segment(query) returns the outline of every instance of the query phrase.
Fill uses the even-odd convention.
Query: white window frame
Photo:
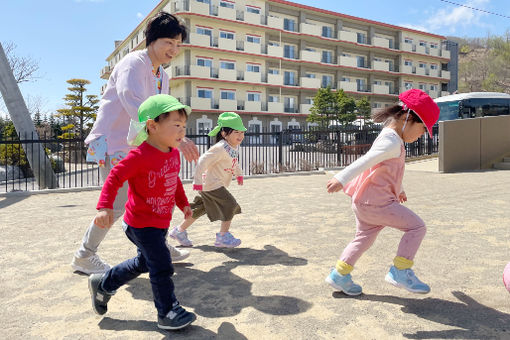
[[[197,87],[197,97],[200,98],[208,98],[212,100],[213,98],[213,88],[201,87]],[[203,93],[210,93],[210,97],[208,96],[202,96],[201,97],[200,92],[203,91]]]
[[[197,56],[196,59],[196,65],[199,66],[207,67],[211,68],[212,66],[212,64],[213,58],[212,58]],[[204,62],[204,64],[204,65],[200,65],[199,63],[200,61]],[[210,63],[210,65],[205,65],[206,63],[205,62]]]
[[[196,26],[196,33],[202,35],[204,35],[212,37],[212,32],[213,34],[212,28],[208,27],[200,26]],[[211,34],[206,34],[205,32],[209,32]]]
[[[220,60],[220,69],[236,70],[236,62],[231,60]],[[233,65],[233,67],[223,67],[227,65]]]
[[[259,73],[261,72],[261,65],[257,63],[246,63],[246,72],[250,72]]]
[[[230,31],[222,29],[220,29],[219,33],[219,37],[223,39],[235,40],[235,32]]]
[[[261,14],[261,8],[256,6],[248,5],[246,5],[246,12],[251,13],[257,14]]]
[[[261,42],[261,37],[257,35],[250,34],[246,34],[246,41],[252,43],[260,44]],[[251,42],[250,40],[251,38]]]
[[[220,99],[229,100],[236,100],[236,90],[234,89],[220,89]],[[227,98],[223,98],[223,94],[227,94],[226,95]],[[229,98],[229,97],[233,97],[234,98]]]
[[[254,102],[261,102],[261,92],[257,91],[247,91],[247,101]],[[252,96],[251,99],[250,101],[250,96]]]
[[[234,9],[235,7],[235,2],[226,0],[220,0],[219,2],[219,6],[222,7]]]

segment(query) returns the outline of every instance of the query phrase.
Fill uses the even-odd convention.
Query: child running
[[[188,217],[177,227],[170,232],[170,237],[176,240],[183,246],[192,247],[192,241],[188,238],[186,229],[199,217],[206,214],[211,222],[221,220],[220,232],[216,234],[215,246],[229,248],[237,247],[241,244],[241,240],[234,237],[229,231],[232,220],[234,215],[241,213],[241,208],[234,198],[227,189],[235,174],[239,185],[243,185],[242,171],[238,161],[239,146],[243,140],[246,129],[243,124],[241,117],[235,112],[224,112],[218,118],[217,126],[207,135],[216,137],[216,144],[199,158],[194,177],[193,190],[199,191],[199,196],[196,196],[191,206],[193,212],[192,216]]]
[[[185,135],[186,121],[191,109],[170,95],[160,94],[150,97],[141,104],[138,110],[138,122],[131,121],[128,137],[128,143],[139,146],[133,150],[111,170],[103,186],[97,207],[98,211],[94,222],[101,227],[110,227],[114,221],[113,205],[118,191],[126,180],[129,185],[128,194],[123,223],[123,228],[128,238],[137,248],[137,256],[115,266],[102,274],[92,274],[89,278],[89,287],[94,311],[101,315],[107,313],[107,303],[118,288],[143,273],[149,272],[154,301],[157,311],[159,328],[172,330],[184,328],[196,319],[195,314],[187,311],[181,307],[174,293],[174,284],[171,277],[174,272],[170,252],[165,241],[173,211],[176,205],[183,211],[185,218],[191,216],[191,210],[181,182],[178,176],[180,169],[180,155],[177,148]]]
[[[439,118],[439,107],[424,91],[413,89],[399,94],[400,103],[373,114],[373,121],[384,122],[385,126],[367,153],[337,174],[327,184],[328,193],[338,192],[343,189],[346,194],[352,197],[352,206],[356,220],[356,233],[354,238],[347,246],[326,280],[331,286],[349,295],[360,295],[363,287],[353,282],[350,274],[356,262],[361,256],[374,242],[379,232],[386,226],[395,228],[404,232],[398,248],[396,257],[385,278],[387,282],[415,293],[427,293],[431,290],[428,285],[420,281],[411,268],[418,249],[427,230],[422,219],[409,209],[400,204],[408,200],[402,186],[405,164],[405,150],[404,143],[412,143],[424,134],[426,128],[432,136],[432,127]]]

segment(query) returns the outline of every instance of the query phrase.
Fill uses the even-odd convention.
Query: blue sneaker
[[[338,290],[342,291],[346,294],[351,296],[360,295],[362,292],[362,287],[359,285],[354,283],[350,274],[344,275],[339,274],[336,269],[332,269],[325,281],[333,287]]]
[[[239,246],[241,244],[241,240],[234,237],[230,232],[227,232],[223,235],[219,234],[221,233],[216,233],[216,240],[214,244],[215,247],[232,248]]]
[[[430,287],[426,284],[420,281],[414,273],[412,269],[408,269],[398,270],[395,266],[391,266],[390,269],[385,278],[386,281],[397,287],[400,287],[414,293],[420,293],[425,294],[430,292]]]
[[[186,230],[182,231],[182,232],[178,230],[178,227],[174,227],[170,232],[169,235],[172,239],[177,240],[181,246],[186,247],[192,247],[193,245],[192,241],[188,238],[187,232]]]

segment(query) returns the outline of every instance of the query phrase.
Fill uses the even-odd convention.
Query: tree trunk
[[[7,108],[16,130],[21,136],[38,136],[24,100],[15,79],[2,46],[0,42],[0,90]],[[51,163],[41,145],[42,144],[34,144],[29,147],[25,144],[22,144],[29,163],[38,183],[40,189],[51,188],[58,188],[58,182],[51,166]]]

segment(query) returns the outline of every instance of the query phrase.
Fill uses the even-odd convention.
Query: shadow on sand
[[[414,314],[421,318],[445,325],[458,328],[457,329],[434,331],[418,331],[413,334],[403,334],[403,336],[412,339],[450,339],[454,338],[471,339],[510,339],[510,314],[503,313],[492,308],[482,305],[462,292],[458,291],[451,292],[460,302],[456,302],[435,298],[426,298],[422,299],[404,298],[391,296],[363,294],[355,298],[361,300],[381,302],[394,304],[402,306],[401,310],[405,313]],[[336,298],[353,298],[336,291],[333,295]]]

